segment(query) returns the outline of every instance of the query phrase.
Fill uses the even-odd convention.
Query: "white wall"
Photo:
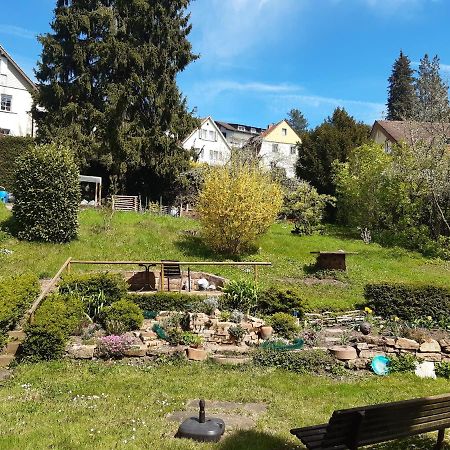
[[[222,127],[220,127],[221,132],[224,133],[226,139],[229,145],[236,148],[241,148],[253,137],[259,134],[258,133],[252,134],[244,132],[236,131],[231,131]]]
[[[281,143],[277,143],[269,141],[263,141],[260,149],[260,153],[264,167],[270,168],[272,164],[276,164],[276,166],[285,169],[286,175],[290,178],[295,178],[295,165],[298,158],[298,151],[296,147],[290,144]],[[278,152],[274,152],[274,144],[278,144]],[[295,147],[295,154],[291,153],[291,147]]]
[[[211,119],[208,119],[201,127],[201,129],[197,129],[183,144],[183,147],[188,150],[194,148],[200,155],[198,161],[212,165],[224,165],[231,157],[230,151],[226,143]]]
[[[4,94],[12,96],[11,111],[0,111],[0,128],[10,130],[10,134],[14,136],[23,136],[32,135],[33,130],[31,117],[32,97],[29,91],[29,86],[22,76],[9,62],[6,58],[0,56],[0,95]]]

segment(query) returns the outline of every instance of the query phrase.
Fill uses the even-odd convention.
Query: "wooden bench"
[[[323,450],[327,449],[340,450],[353,450],[365,446],[438,430],[438,439],[434,449],[438,450],[442,449],[444,438],[445,429],[450,427],[450,394],[436,396],[355,408],[335,411],[327,424],[294,429],[290,431],[293,435],[297,436],[309,450]]]

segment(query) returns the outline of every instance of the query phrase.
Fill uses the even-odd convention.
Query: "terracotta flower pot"
[[[203,361],[207,359],[207,354],[206,350],[202,348],[198,348],[188,347],[187,350],[187,356],[189,360],[199,361]]]
[[[270,326],[261,326],[259,330],[259,334],[261,338],[261,339],[265,340],[270,338],[272,336],[273,332],[273,328]]]

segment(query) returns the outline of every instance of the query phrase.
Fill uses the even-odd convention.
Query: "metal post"
[[[161,275],[160,286],[162,293],[164,290],[164,263],[161,263]]]

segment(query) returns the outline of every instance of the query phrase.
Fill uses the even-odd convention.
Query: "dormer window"
[[[246,130],[246,128],[244,126],[238,125],[237,130],[238,128],[238,132],[239,131],[245,132]]]
[[[251,128],[251,133],[253,134],[257,134],[257,132],[255,128]]]

